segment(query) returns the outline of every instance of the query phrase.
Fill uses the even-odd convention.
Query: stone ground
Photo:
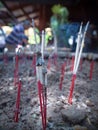
[[[68,104],[68,99],[69,91],[71,83],[71,79],[72,73],[70,69],[66,69],[63,83],[63,87],[62,90],[59,90],[59,86],[60,72],[61,64],[65,61],[63,60],[69,61],[66,59],[58,59],[58,65],[56,68],[52,63],[50,70],[48,70],[48,76],[47,97],[47,130],[98,130],[98,63],[96,60],[93,72],[93,76],[92,80],[89,79],[90,61],[86,60],[85,59],[82,65],[82,70],[78,70],[73,97],[73,103],[72,105]],[[37,87],[36,78],[33,73],[34,71],[31,65],[32,64],[32,60],[25,59],[19,61],[19,76],[22,80],[21,98],[20,107],[20,114],[19,121],[20,122],[16,123],[13,121],[15,105],[17,93],[17,87],[15,87],[13,82],[14,78],[13,79],[14,71],[14,64],[12,61],[8,61],[7,66],[5,63],[3,66],[1,70],[0,71],[0,121],[0,130],[42,130],[42,125],[41,120],[40,109],[38,93]],[[69,67],[68,63],[66,67]],[[47,60],[44,61],[47,63]]]

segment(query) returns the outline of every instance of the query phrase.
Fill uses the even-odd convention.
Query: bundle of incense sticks
[[[47,111],[47,91],[46,87],[47,83],[46,78],[47,78],[46,74],[46,70],[44,68],[44,63],[42,59],[42,58],[37,56],[36,70],[37,74],[37,78],[38,92],[40,104],[40,107],[42,119],[43,130],[46,130],[46,116],[47,114],[46,115]]]
[[[38,91],[40,104],[40,108],[42,119],[43,130],[46,130],[46,119],[47,115],[46,117],[47,113],[47,93],[45,89],[44,91],[44,88],[39,79],[38,84]]]
[[[43,54],[44,50],[44,42],[45,44],[44,39],[45,41],[44,36],[44,32],[42,32],[42,42],[41,46],[42,44],[41,48],[41,52],[39,52],[37,53],[36,68],[37,79],[38,91],[39,98],[40,104],[40,109],[41,113],[42,121],[43,130],[46,130],[46,126],[47,122],[46,124],[47,114],[47,87],[46,89],[47,83],[47,72],[44,61],[44,52]]]
[[[78,35],[77,44],[75,55],[75,59],[73,71],[72,80],[70,88],[70,92],[68,100],[69,103],[72,104],[72,98],[75,84],[76,76],[78,68],[79,65],[82,52],[84,46],[85,36],[88,28],[89,22],[87,22],[84,32],[83,36],[81,39],[82,29],[82,22],[80,28]]]

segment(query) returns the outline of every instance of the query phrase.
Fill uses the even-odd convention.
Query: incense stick
[[[14,120],[16,122],[18,122],[19,118],[19,115],[20,111],[19,113],[20,103],[20,96],[22,84],[20,79],[19,81],[18,84],[18,89],[16,102],[16,107]]]
[[[44,52],[45,40],[45,33],[43,29],[42,34],[42,38],[41,47],[42,59],[44,59]]]
[[[79,51],[81,40],[82,27],[83,23],[81,23],[80,29],[78,34],[77,43],[75,55],[75,59],[74,64],[73,73],[74,73],[76,65],[79,52]]]

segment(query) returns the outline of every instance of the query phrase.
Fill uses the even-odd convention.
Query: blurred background
[[[40,43],[40,32],[43,30],[47,31],[46,32],[46,46],[52,44],[54,39],[53,32],[54,31],[57,38],[58,47],[64,47],[71,48],[73,52],[74,50],[75,52],[76,44],[76,40],[79,29],[81,22],[83,22],[85,28],[87,21],[90,21],[90,25],[88,30],[86,43],[87,43],[85,46],[84,51],[90,51],[97,52],[98,50],[98,12],[98,0],[16,0],[18,1],[12,0],[14,1],[8,0],[0,0],[0,20],[3,22],[2,27],[6,35],[9,35],[12,30],[13,26],[26,20],[28,20],[32,23],[32,19],[34,20],[34,24],[36,28],[37,36],[38,43]],[[29,37],[28,42],[28,43],[33,44],[35,44],[34,39],[34,33],[32,29],[32,27],[31,27],[27,30],[25,30],[25,34]]]

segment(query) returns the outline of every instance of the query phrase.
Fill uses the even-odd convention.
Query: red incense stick
[[[43,86],[39,80],[38,83],[38,90],[40,103],[40,107],[42,119],[43,130],[46,130],[46,98],[43,92]]]
[[[19,118],[19,115],[20,111],[19,113],[20,103],[20,96],[22,84],[20,80],[18,83],[18,90],[17,95],[16,106],[14,119],[15,122],[18,122]]]
[[[90,74],[89,77],[91,81],[93,74],[94,63],[94,60],[92,60],[90,66]]]
[[[76,74],[73,74],[72,78],[72,82],[70,88],[70,92],[69,96],[68,103],[72,104],[72,99],[74,87],[76,78]]]
[[[71,62],[71,71],[73,71],[74,66],[74,62],[75,58],[73,55]]]
[[[46,123],[47,113],[47,88],[45,86],[45,98],[44,107],[44,111],[45,123],[45,128],[46,130],[47,121]]]

